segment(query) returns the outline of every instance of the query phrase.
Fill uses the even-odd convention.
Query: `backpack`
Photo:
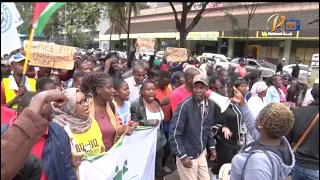
[[[244,178],[243,175],[244,171],[249,159],[252,155],[256,153],[255,150],[261,150],[268,158],[271,163],[272,159],[268,151],[267,152],[268,148],[258,148],[254,149],[250,148],[250,150],[246,151],[243,152],[249,154],[247,158],[245,163],[244,164],[241,175],[241,180],[245,179]],[[230,180],[231,163],[226,163],[220,168],[218,178],[220,180]],[[249,148],[247,147],[252,147],[256,142],[252,142],[243,148],[243,150]],[[272,178],[273,176],[274,168],[272,165]]]

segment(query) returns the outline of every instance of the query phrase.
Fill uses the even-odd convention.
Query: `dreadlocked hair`
[[[112,77],[108,74],[104,72],[90,72],[92,73],[88,73],[83,77],[82,82],[81,90],[84,94],[88,94],[95,95],[97,94],[96,89],[97,87],[101,87],[105,85],[108,80],[112,80]]]
[[[293,126],[294,121],[294,117],[293,114],[289,108],[284,105],[280,103],[271,103],[263,109],[261,111],[259,115],[260,121],[262,122],[262,126],[263,128],[266,132],[269,137],[274,138],[279,138],[287,135]]]

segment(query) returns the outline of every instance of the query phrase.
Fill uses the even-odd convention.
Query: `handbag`
[[[162,119],[163,119],[161,112],[161,108],[160,110],[160,115],[161,117],[160,122],[161,120],[160,124],[160,128],[157,131],[157,142],[156,151],[158,151],[163,147],[166,145],[167,141],[167,140],[164,134],[163,129],[163,123]]]
[[[319,113],[316,114],[318,115],[316,115],[308,126],[307,128],[299,139],[298,141],[293,148],[293,152],[297,152],[296,151],[306,137],[314,126],[319,119]]]

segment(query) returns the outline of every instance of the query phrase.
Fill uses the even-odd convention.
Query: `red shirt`
[[[7,124],[11,122],[9,121],[14,117],[16,116],[16,112],[13,110],[4,106],[1,106],[1,125]]]
[[[281,89],[284,93],[286,98],[288,97],[287,90],[287,88],[283,85],[282,84]]]
[[[156,92],[156,97],[160,102],[166,97],[170,97],[172,93],[172,91],[168,86],[165,90],[157,89]],[[170,121],[172,116],[171,109],[171,105],[169,104],[161,107],[163,111],[164,115],[164,121],[166,122]]]
[[[39,159],[41,160],[42,158],[42,156],[45,144],[46,139],[48,135],[48,127],[42,136],[37,142],[32,149],[31,152],[33,154]],[[47,180],[47,178],[43,169],[41,179],[39,180]],[[18,116],[14,116],[10,122],[10,125],[12,125],[13,121],[15,121],[16,120]]]
[[[173,91],[171,96],[170,99],[170,104],[172,109],[172,113],[174,113],[179,103],[186,99],[187,98],[192,95],[192,92],[187,91],[183,86],[181,86],[179,87]]]

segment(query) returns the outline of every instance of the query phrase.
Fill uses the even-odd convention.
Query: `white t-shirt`
[[[162,121],[163,121],[164,117],[163,111],[160,109],[160,112],[154,113],[150,112],[147,107],[146,110],[146,115],[148,120],[152,120],[156,119]],[[160,128],[160,121],[157,127],[158,128]]]

